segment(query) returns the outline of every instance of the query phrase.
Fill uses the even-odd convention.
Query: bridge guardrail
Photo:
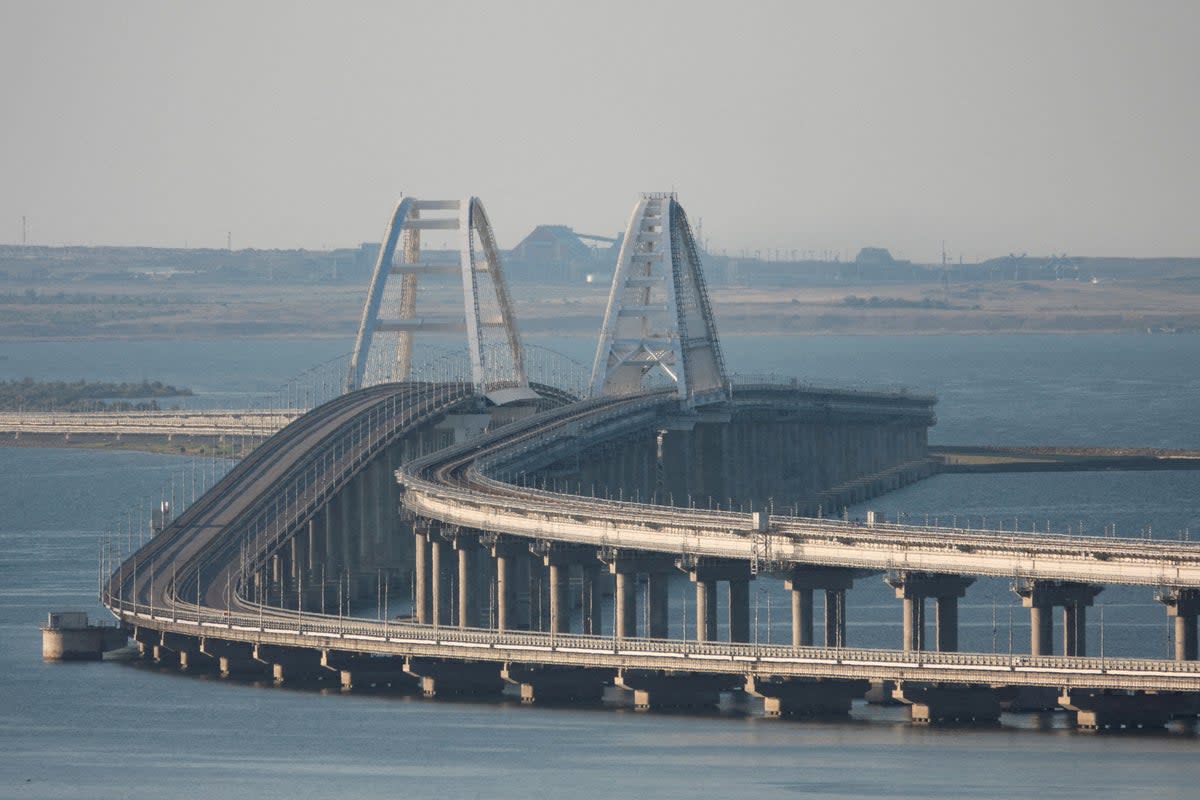
[[[464,628],[345,617],[260,607],[259,613],[197,611],[195,607],[160,609],[112,600],[115,613],[127,623],[152,622],[173,626],[177,632],[252,642],[266,642],[271,635],[286,636],[331,649],[384,654],[412,649],[414,645],[469,648],[469,653],[455,652],[456,657],[499,662],[521,660],[517,652],[587,654],[625,661],[634,669],[646,660],[668,659],[675,668],[683,671],[786,674],[806,665],[872,670],[884,679],[902,670],[910,681],[913,675],[987,673],[996,685],[1088,685],[1110,683],[1115,686],[1162,686],[1162,679],[1179,679],[1200,691],[1200,662],[1101,656],[1075,657],[966,652],[908,651],[861,648],[793,647],[784,645],[636,638],[541,632],[501,632],[484,628]]]

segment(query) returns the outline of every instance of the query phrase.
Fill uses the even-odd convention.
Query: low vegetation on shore
[[[42,382],[27,377],[21,380],[0,382],[0,410],[13,411],[60,411],[77,412],[103,410],[108,411],[132,411],[159,410],[158,399],[175,397],[190,396],[194,393],[189,388],[179,388],[156,381],[127,382],[117,383],[108,382],[64,381]]]

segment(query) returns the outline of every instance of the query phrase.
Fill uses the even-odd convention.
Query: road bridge
[[[176,439],[198,439],[217,442],[241,438],[263,439],[279,430],[302,413],[300,409],[232,409],[117,412],[113,411],[73,412],[0,412],[0,437],[24,444],[83,443],[129,443],[151,438],[172,441]]]
[[[925,433],[932,421],[932,398],[897,393],[839,392],[795,383],[740,386],[728,382],[682,217],[666,194],[640,204],[627,237],[624,275],[615,285],[608,316],[638,324],[610,327],[595,364],[594,396],[583,400],[551,387],[478,371],[458,382],[399,381],[356,389],[289,422],[133,555],[105,570],[102,600],[131,629],[146,657],[184,668],[269,676],[280,682],[337,680],[344,688],[406,684],[432,694],[499,692],[507,683],[526,701],[594,698],[609,690],[640,708],[710,706],[723,691],[757,699],[766,715],[844,712],[870,682],[889,685],[917,722],[996,719],[1003,703],[1024,691],[1073,712],[1080,727],[1155,725],[1200,711],[1196,627],[1200,606],[1200,546],[1176,543],[1019,534],[831,519],[824,513],[929,474]],[[1175,624],[1175,659],[1089,657],[1085,610],[1109,583],[1152,587]],[[978,575],[1007,577],[1029,610],[1032,632],[1028,654],[957,653],[957,605]],[[885,575],[900,601],[904,637],[899,650],[855,649],[846,637],[847,588],[871,574]],[[784,580],[791,596],[791,644],[749,642],[749,581]],[[672,639],[666,578],[681,573],[695,586],[694,619]],[[814,594],[825,592],[825,642],[814,642]],[[723,587],[728,641],[717,641],[718,587]],[[1062,610],[1062,653],[1052,654],[1054,609]],[[935,635],[926,639],[925,600],[933,599]],[[408,595],[412,616],[396,621],[391,611]],[[669,379],[657,387],[637,381],[657,369]],[[578,616],[567,587],[580,586]],[[662,289],[667,302],[664,316],[652,292]],[[691,297],[682,311],[671,294]],[[355,615],[376,608],[376,621]]]
[[[423,668],[433,687],[444,664],[494,665],[495,681],[470,682],[477,689],[499,683],[498,670],[515,665],[603,670],[608,681],[650,686],[647,675],[670,675],[678,679],[655,688],[669,703],[703,702],[714,684],[730,690],[752,684],[761,694],[789,681],[821,681],[821,692],[857,691],[862,680],[949,684],[963,691],[923,699],[926,714],[960,716],[968,706],[974,716],[998,709],[998,700],[980,710],[979,697],[1002,697],[990,687],[1048,687],[1079,704],[1088,692],[1200,692],[1200,662],[720,643],[699,635],[676,641],[621,633],[614,627],[606,636],[570,632],[550,625],[546,631],[476,628],[468,617],[433,617],[426,624],[351,619],[342,605],[321,612],[317,592],[305,590],[302,576],[289,593],[287,576],[293,568],[281,562],[299,547],[338,538],[324,511],[347,487],[352,495],[384,490],[384,484],[368,478],[387,448],[412,447],[414,455],[401,470],[405,502],[427,518],[437,514],[459,527],[460,553],[522,539],[527,563],[546,562],[546,542],[590,546],[590,559],[619,567],[658,552],[702,581],[706,566],[755,559],[757,542],[761,574],[788,575],[802,585],[804,570],[835,563],[877,569],[886,562],[859,561],[893,539],[899,549],[979,556],[980,567],[954,562],[958,574],[985,574],[988,558],[1021,557],[1025,566],[1061,559],[1063,581],[1095,577],[1074,572],[1085,553],[1109,547],[1113,561],[1174,563],[1173,581],[1182,592],[1200,584],[1200,552],[1184,544],[1157,544],[1151,553],[1133,553],[1143,543],[857,524],[764,515],[761,512],[700,511],[580,497],[513,485],[485,477],[487,464],[507,463],[511,449],[522,450],[531,435],[552,439],[556,430],[636,414],[639,408],[664,408],[661,393],[562,405],[450,448],[433,431],[473,401],[469,386],[378,386],[341,399],[300,418],[237,466],[218,486],[115,572],[105,590],[105,603],[137,632],[150,651],[168,660],[175,654],[194,668],[208,653],[229,672],[269,668],[283,680],[326,673],[353,685],[355,668],[386,672],[394,656],[394,679]],[[504,512],[472,530],[450,519],[446,508]],[[1160,699],[1138,711],[1094,718],[1145,721],[1165,719]],[[783,543],[827,548],[816,562]],[[1135,569],[1109,575],[1109,581],[1148,582]],[[566,535],[557,527],[572,516],[583,534]],[[1190,709],[1190,694],[1174,698],[1171,714]],[[694,698],[697,675],[721,678],[705,682]],[[657,705],[649,688],[638,689],[649,706]],[[502,538],[489,540],[486,533],[503,529]],[[346,668],[319,667],[321,658]],[[371,528],[365,519],[347,528]]]

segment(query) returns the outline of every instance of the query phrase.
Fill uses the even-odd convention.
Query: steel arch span
[[[476,196],[458,200],[421,200],[406,196],[397,205],[388,223],[372,274],[347,377],[348,392],[368,384],[368,362],[378,334],[395,334],[394,356],[389,352],[382,380],[405,381],[412,379],[414,337],[418,334],[454,332],[466,334],[470,360],[470,379],[476,394],[500,403],[534,397],[525,372],[524,357],[499,252],[484,206]],[[439,275],[461,276],[463,316],[441,316],[418,314],[419,291],[425,279]],[[421,246],[421,230],[458,231],[458,263],[423,257]],[[388,284],[391,276],[399,276],[398,287]]]
[[[673,193],[647,193],[639,200],[631,214],[618,259],[592,373],[591,396],[630,394],[642,390],[644,378],[658,371],[676,386],[678,398],[687,406],[729,400],[729,384],[703,275],[699,252],[686,215]]]

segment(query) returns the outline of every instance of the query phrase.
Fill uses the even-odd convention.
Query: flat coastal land
[[[857,283],[852,285],[775,287],[715,286],[709,288],[715,315],[721,332],[812,335],[833,334],[1142,333],[1200,333],[1200,287],[1132,282],[1021,281],[954,286],[920,283]],[[290,284],[282,279],[260,284],[195,286],[164,281],[144,282],[121,281],[88,287],[86,294],[70,286],[43,282],[0,294],[0,342],[45,339],[170,339],[244,337],[352,338],[360,317],[366,286],[346,284]],[[511,291],[522,332],[596,336],[609,291],[598,285],[541,285],[514,282]],[[461,298],[444,286],[421,290],[422,312],[453,312],[461,309]]]
[[[891,262],[869,266],[832,262],[772,262],[711,257],[704,260],[710,294],[720,332],[815,335],[827,334],[1150,333],[1200,333],[1200,259],[1023,259],[943,266]],[[369,247],[331,251],[177,250],[146,248],[43,248],[0,245],[0,342],[45,339],[178,339],[314,337],[352,338],[358,324],[375,257]],[[510,292],[522,332],[594,337],[602,320],[612,265],[599,257],[581,269],[571,265],[506,263]],[[421,282],[418,314],[461,313],[461,290],[445,277]]]

